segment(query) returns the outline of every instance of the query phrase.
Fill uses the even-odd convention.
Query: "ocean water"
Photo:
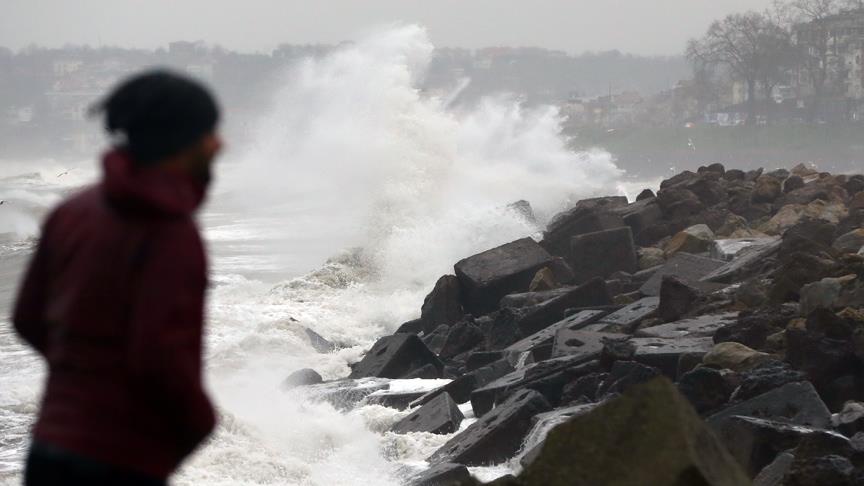
[[[553,107],[526,109],[508,95],[493,96],[474,108],[455,110],[448,103],[449,96],[429,97],[417,90],[433,51],[423,27],[406,25],[387,27],[322,59],[304,61],[285,71],[269,110],[252,129],[254,144],[231,148],[217,170],[218,178],[200,218],[211,256],[212,269],[208,311],[206,379],[220,415],[220,427],[173,479],[176,485],[400,485],[407,474],[425,468],[424,460],[450,437],[427,434],[394,435],[387,429],[406,413],[371,405],[342,412],[300,390],[284,391],[279,384],[294,370],[310,367],[329,379],[344,378],[375,340],[417,316],[423,299],[439,276],[452,272],[452,265],[461,258],[524,236],[537,236],[550,216],[583,197],[629,193],[631,189],[607,152],[572,153],[560,135],[560,116]],[[0,484],[18,484],[29,428],[37,408],[45,370],[39,359],[16,340],[7,318],[20,273],[38,235],[39,219],[62,197],[98,178],[97,162],[54,160],[0,160],[0,266]],[[317,353],[304,335],[306,326],[338,345],[337,352]],[[516,468],[514,461],[473,471],[490,480]],[[508,203],[529,200],[538,218],[534,222],[507,208]],[[442,383],[414,380],[391,383],[391,389],[429,389]]]

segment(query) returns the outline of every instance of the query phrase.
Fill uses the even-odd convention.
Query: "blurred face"
[[[223,146],[222,140],[218,133],[212,132],[202,138],[198,144],[191,148],[184,158],[184,168],[198,180],[206,185],[210,183],[212,179],[214,160],[221,151]]]

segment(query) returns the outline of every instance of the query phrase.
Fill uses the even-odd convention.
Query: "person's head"
[[[128,152],[137,167],[161,167],[185,171],[205,182],[210,180],[212,162],[220,150],[222,143],[217,131],[219,108],[214,98],[203,85],[184,76],[164,70],[158,70],[137,75],[123,82],[109,95],[95,107],[95,112],[105,115],[105,128],[115,139],[118,146]]]

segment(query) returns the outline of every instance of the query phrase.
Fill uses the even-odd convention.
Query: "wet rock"
[[[418,318],[414,320],[403,323],[397,330],[395,333],[400,334],[419,334],[424,332],[424,324],[423,320]]]
[[[504,358],[504,352],[500,351],[478,351],[469,354],[465,362],[466,371],[470,372],[488,365]]]
[[[708,424],[715,424],[733,416],[744,416],[761,418],[789,424],[824,429],[830,425],[831,415],[827,407],[813,386],[808,382],[800,382],[787,384],[763,394],[731,406],[715,414],[708,418]]]
[[[313,369],[304,369],[298,370],[292,373],[283,381],[283,389],[291,389],[304,386],[320,384],[323,383],[323,377]]]
[[[439,354],[442,359],[448,359],[473,349],[484,341],[484,334],[482,330],[473,324],[466,322],[462,322],[450,327],[445,341]]]
[[[508,294],[527,290],[536,272],[552,262],[553,257],[532,239],[524,238],[484,252],[462,260],[454,266],[462,291],[462,303],[466,309],[476,315],[480,315],[496,310],[502,297]]]
[[[677,377],[679,361],[682,355],[694,354],[703,355],[709,351],[713,346],[712,338],[693,338],[687,337],[670,339],[658,338],[633,338],[629,342],[635,346],[634,360],[646,365],[658,368],[668,377],[673,379]]]
[[[577,235],[621,227],[625,225],[621,216],[612,212],[613,209],[628,205],[626,197],[607,197],[583,200],[579,202],[571,209],[555,216],[549,224],[544,234],[543,245],[549,252],[557,256],[568,257],[570,253],[570,245],[572,237]]]
[[[660,297],[645,297],[620,309],[602,318],[600,321],[609,332],[632,332],[640,322],[647,318],[652,317],[656,312],[659,305]]]
[[[470,473],[465,465],[450,463],[444,463],[433,466],[427,470],[408,480],[408,486],[456,486],[471,481]]]
[[[436,434],[450,434],[458,430],[464,416],[448,393],[443,393],[399,421],[390,429],[397,434],[404,434],[416,432],[426,432]]]
[[[638,337],[672,338],[685,337],[710,337],[714,335],[716,331],[731,323],[737,322],[738,313],[724,313],[722,314],[713,314],[695,317],[672,322],[665,324],[640,329],[634,334]]]
[[[779,239],[776,237],[768,237],[762,238],[749,237],[745,238],[723,239],[714,241],[710,251],[711,257],[720,260],[731,261],[743,251],[749,248],[756,247],[763,247],[773,243]]]
[[[438,370],[437,366],[430,363],[414,370],[402,376],[401,379],[437,379],[447,374]]]
[[[599,358],[600,354],[604,347],[605,341],[626,338],[625,334],[572,330],[566,327],[559,330],[554,339],[552,351],[552,357],[558,357],[569,356],[574,357],[578,356],[582,358],[582,361],[588,361]]]
[[[442,324],[430,333],[423,335],[421,339],[428,349],[437,355],[441,352],[445,343],[450,330],[449,326]]]
[[[428,364],[433,365],[439,372],[439,377],[443,370],[443,365],[438,358],[416,335],[408,334],[396,334],[379,339],[352,371],[350,378],[376,377],[387,378],[400,378]]]
[[[533,209],[529,201],[524,200],[520,200],[507,205],[507,209],[515,213],[523,218],[527,221],[532,223],[536,222],[536,217],[534,213]]]
[[[749,370],[772,359],[771,355],[757,351],[739,343],[733,342],[724,342],[715,345],[713,349],[706,354],[703,359],[703,363],[708,366],[740,372]]]
[[[459,280],[456,276],[447,275],[440,278],[436,283],[432,291],[427,295],[421,308],[421,319],[423,323],[423,330],[428,333],[434,330],[441,325],[451,325],[462,321],[465,313],[461,301],[462,290]]]
[[[777,178],[766,175],[758,178],[752,194],[752,201],[755,203],[772,203],[783,193],[781,180]]]
[[[731,283],[743,280],[748,277],[758,272],[764,265],[767,259],[772,257],[779,252],[782,243],[780,239],[775,239],[770,242],[767,242],[763,245],[754,245],[739,252],[733,260],[718,267],[702,277],[703,281],[722,283]]]
[[[842,185],[819,181],[816,181],[805,184],[803,187],[790,191],[782,196],[777,202],[778,206],[793,205],[807,205],[817,201],[822,202],[830,202],[843,201],[848,199],[848,194]]]
[[[431,464],[438,464],[447,462],[475,466],[500,463],[510,459],[519,449],[532,424],[532,418],[537,414],[548,411],[550,406],[540,393],[529,390],[522,390],[500,405],[491,413],[481,418],[449,441],[431,456],[428,460]]]
[[[836,455],[828,455],[819,457],[803,459],[795,458],[784,479],[784,486],[811,486],[815,485],[826,486],[856,486],[861,484],[862,476],[856,472],[855,468],[849,459]]]
[[[728,181],[743,181],[746,177],[745,173],[741,170],[737,169],[729,169],[724,174],[723,178]]]
[[[817,429],[746,416],[728,416],[715,423],[710,423],[720,439],[739,464],[750,476],[754,476],[774,461],[778,454],[794,448],[807,437],[816,434],[825,434],[829,433]]]
[[[563,295],[572,290],[572,286],[553,290],[509,294],[503,298],[500,303],[500,308],[512,308],[512,309],[529,307],[537,305]]]
[[[304,327],[304,332],[309,341],[310,344],[316,352],[325,354],[336,350],[336,345],[332,343],[311,329]]]
[[[506,400],[515,393],[525,389],[529,389],[540,392],[549,401],[553,403],[559,403],[565,386],[580,377],[599,371],[599,364],[595,361],[586,361],[591,356],[579,355],[555,358],[518,369],[474,391],[471,395],[470,399],[475,416],[482,416],[489,412],[497,404]]]
[[[831,421],[834,428],[848,437],[852,437],[859,432],[864,432],[864,403],[856,401],[850,401],[845,403],[842,410],[838,413],[832,415]]]
[[[846,302],[841,301],[841,296],[844,290],[851,282],[855,281],[857,276],[853,274],[838,278],[825,278],[817,282],[813,282],[805,285],[801,288],[800,295],[801,314],[808,315],[817,309],[833,309],[845,307]]]
[[[630,387],[646,382],[661,375],[658,369],[633,361],[616,361],[609,372],[599,386],[595,394],[596,398],[623,393]]]
[[[662,189],[658,194],[657,200],[665,217],[670,220],[681,220],[685,219],[689,216],[697,214],[704,210],[705,206],[696,195],[691,190],[676,188],[670,189]]]
[[[680,392],[691,404],[700,415],[716,410],[724,405],[730,398],[734,390],[734,380],[730,379],[728,371],[705,367],[699,367],[681,375],[677,386]]]
[[[783,186],[783,193],[788,193],[804,187],[805,183],[802,177],[796,175],[792,175],[784,181]]]
[[[499,311],[490,315],[476,320],[475,323],[480,329],[484,337],[486,350],[493,351],[501,350],[511,345],[521,339],[523,334],[519,326],[519,323],[526,313],[522,310],[504,308]]]
[[[530,336],[563,319],[568,309],[587,308],[599,306],[606,306],[612,303],[604,281],[598,278],[579,286],[568,289],[566,293],[528,309],[518,320],[518,325],[523,336]]]
[[[357,380],[348,379],[308,386],[306,390],[313,401],[327,402],[334,406],[336,409],[344,411],[351,410],[359,403],[375,392],[384,391],[389,390],[389,384],[387,380],[372,378],[365,378]]]
[[[579,330],[588,325],[595,322],[604,316],[606,312],[598,310],[588,310],[578,312],[530,336],[515,343],[504,350],[504,352],[513,355],[520,355],[523,353],[531,353],[535,361],[542,361],[551,357],[552,354],[553,342],[557,333],[563,329]]]
[[[463,374],[444,386],[429,392],[410,403],[410,407],[414,408],[424,405],[443,393],[447,393],[458,403],[463,403],[469,401],[472,393],[477,389],[485,386],[504,376],[514,372],[514,366],[508,361],[503,359],[464,374]]]
[[[700,298],[700,292],[696,289],[674,275],[666,275],[662,277],[659,302],[656,315],[665,322],[670,322],[678,320],[682,318],[689,313]]]
[[[662,280],[665,275],[673,275],[703,291],[709,291],[716,290],[719,286],[699,281],[705,276],[723,266],[726,262],[684,253],[677,253],[667,261],[665,265],[653,274],[650,279],[639,289],[644,294],[650,296],[659,296]]]
[[[655,192],[650,189],[645,189],[639,193],[636,198],[636,201],[640,201],[648,199],[652,199],[656,197]]]
[[[857,253],[864,245],[864,228],[860,228],[844,234],[836,239],[833,244],[833,248],[843,253]]]
[[[797,308],[793,309],[782,307],[774,307],[752,312],[744,312],[739,315],[738,320],[724,325],[718,329],[714,336],[714,341],[718,343],[731,341],[743,344],[754,349],[763,349],[769,336],[785,329],[789,320],[797,316]]]
[[[565,385],[562,391],[561,404],[572,404],[577,405],[595,401],[599,399],[598,391],[610,374],[602,371],[585,375],[577,378],[572,382]]]
[[[612,210],[622,218],[623,223],[631,229],[634,241],[640,244],[649,244],[655,241],[656,235],[652,235],[648,230],[656,225],[661,221],[663,214],[661,208],[654,197],[647,199],[643,199],[629,205]]]
[[[695,484],[718,486],[749,485],[748,477],[741,471],[732,458],[702,423],[684,398],[679,395],[672,384],[662,379],[656,379],[648,383],[630,388],[623,396],[608,402],[587,413],[575,417],[550,432],[540,455],[518,476],[522,484],[528,486],[611,485],[649,485]]]
[[[425,394],[425,391],[392,391],[388,389],[383,389],[370,394],[360,401],[361,403],[371,405],[378,405],[399,410],[405,410],[409,408],[411,403]]]
[[[840,267],[837,262],[829,258],[802,252],[796,252],[788,257],[784,263],[771,274],[773,284],[769,291],[769,297],[773,303],[781,303],[800,299],[800,291],[804,285],[832,276],[837,272]]]
[[[632,233],[629,227],[618,228],[574,236],[571,241],[570,265],[578,282],[584,282],[596,277],[605,278],[617,271],[632,273],[638,270],[638,265]]]
[[[523,468],[527,468],[529,464],[533,463],[541,453],[545,439],[548,434],[554,427],[567,422],[574,417],[587,413],[595,408],[597,404],[579,404],[539,414],[533,418],[534,424],[530,433],[525,442],[525,450],[519,462]]]
[[[794,204],[784,206],[768,221],[758,228],[761,231],[769,235],[778,235],[783,233],[787,229],[795,225],[805,219],[815,219],[822,220],[836,224],[846,217],[848,213],[846,208],[840,203],[827,203],[818,199],[806,205]]]
[[[761,363],[755,367],[740,374],[740,382],[731,399],[736,402],[744,401],[766,393],[790,383],[806,382],[806,375],[790,367],[787,363],[775,360],[769,360]]]

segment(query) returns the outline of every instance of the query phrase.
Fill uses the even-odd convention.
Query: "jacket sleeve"
[[[30,262],[19,290],[14,309],[13,316],[14,327],[21,338],[44,356],[46,352],[48,331],[48,324],[44,320],[49,274],[49,235],[51,224],[51,218],[49,218],[44,225],[41,237],[36,250]]]
[[[157,232],[146,242],[131,308],[129,363],[134,386],[155,407],[160,408],[178,432],[178,446],[185,453],[191,452],[212,430],[215,424],[214,412],[202,384],[202,352],[204,301],[207,282],[205,257],[202,244],[196,228],[190,223]]]

